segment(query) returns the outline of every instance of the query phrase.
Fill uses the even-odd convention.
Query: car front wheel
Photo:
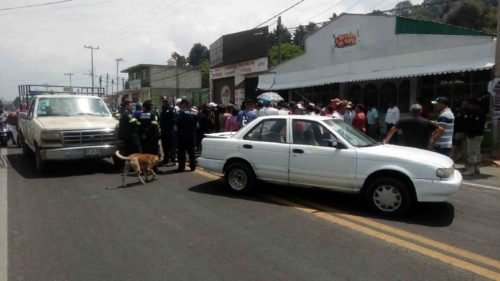
[[[247,164],[239,162],[235,162],[230,164],[227,168],[224,175],[225,182],[228,187],[232,191],[236,193],[245,193],[251,191],[255,186],[256,182],[256,178],[251,168]]]
[[[37,172],[41,173],[45,172],[46,168],[46,161],[42,159],[41,155],[41,151],[39,147],[37,146],[36,145],[35,158],[35,167]]]
[[[412,200],[409,189],[400,179],[384,177],[376,179],[370,183],[370,184],[365,195],[365,201],[370,209],[380,214],[390,216],[402,216],[408,211],[413,203]]]

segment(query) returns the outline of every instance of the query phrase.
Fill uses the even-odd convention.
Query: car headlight
[[[41,135],[41,141],[45,143],[50,143],[59,142],[61,139],[61,134],[58,132],[42,132]]]
[[[454,168],[452,167],[448,168],[438,168],[436,172],[437,177],[442,178],[449,178],[454,175]]]

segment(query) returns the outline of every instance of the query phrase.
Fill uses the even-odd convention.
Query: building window
[[[147,70],[143,70],[142,73],[142,79],[144,80],[148,79],[147,74]]]
[[[135,71],[132,76],[133,76],[133,80],[136,80],[137,78],[137,74]]]

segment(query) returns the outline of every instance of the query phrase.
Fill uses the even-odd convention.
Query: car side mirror
[[[328,140],[328,146],[331,147],[338,148],[338,144],[337,140]]]

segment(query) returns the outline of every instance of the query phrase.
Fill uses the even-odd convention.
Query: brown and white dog
[[[148,175],[152,173],[152,179],[154,179],[156,175],[153,169],[158,166],[161,162],[161,155],[160,157],[156,155],[148,154],[135,153],[130,155],[126,157],[120,154],[119,151],[116,151],[115,154],[119,159],[125,160],[125,164],[124,169],[122,176],[122,186],[125,186],[125,176],[129,173],[131,168],[136,172],[138,178],[143,185],[148,181]],[[141,172],[144,174],[145,182],[141,176]]]

